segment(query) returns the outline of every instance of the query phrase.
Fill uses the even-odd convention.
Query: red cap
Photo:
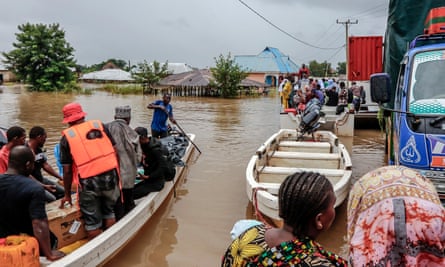
[[[65,123],[70,123],[78,120],[83,118],[88,114],[84,112],[83,111],[81,105],[78,103],[74,102],[72,103],[66,104],[63,108],[63,112],[64,118],[62,122]]]

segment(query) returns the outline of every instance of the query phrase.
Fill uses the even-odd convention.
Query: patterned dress
[[[248,229],[233,241],[231,245],[227,250],[223,258],[222,267],[235,267],[276,266],[347,266],[347,262],[343,259],[333,253],[326,251],[316,242],[308,238],[290,240],[282,243],[278,246],[270,248],[266,244],[264,236],[267,228],[263,223]]]
[[[386,166],[370,172],[366,174],[354,184],[349,197],[348,206],[348,221],[349,261],[352,266],[445,266],[445,210],[442,206],[432,183],[415,171],[405,167],[397,166]]]

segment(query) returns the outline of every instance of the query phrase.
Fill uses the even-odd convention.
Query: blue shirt
[[[151,126],[151,129],[158,132],[166,132],[168,128],[167,127],[167,121],[169,117],[169,116],[173,116],[173,110],[172,105],[169,104],[165,105],[163,101],[164,100],[158,100],[151,104],[156,105],[164,106],[167,113],[160,109],[156,108],[154,110]]]

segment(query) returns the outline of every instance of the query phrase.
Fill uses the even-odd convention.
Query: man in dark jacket
[[[142,165],[143,167],[144,173],[139,175],[141,182],[137,183],[134,189],[134,200],[145,196],[151,192],[156,192],[162,190],[164,186],[166,175],[168,171],[168,163],[163,151],[161,142],[154,137],[149,137],[147,128],[142,127],[137,127],[135,130],[139,135],[140,144],[142,149],[143,157]]]

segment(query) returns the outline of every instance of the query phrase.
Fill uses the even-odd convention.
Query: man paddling
[[[174,124],[176,124],[176,121],[173,116],[173,108],[170,103],[171,99],[171,95],[168,93],[163,93],[163,100],[156,100],[155,102],[151,103],[146,107],[149,109],[154,109],[154,111],[151,126],[151,132],[153,137],[162,138],[168,136],[168,129],[167,118]]]

